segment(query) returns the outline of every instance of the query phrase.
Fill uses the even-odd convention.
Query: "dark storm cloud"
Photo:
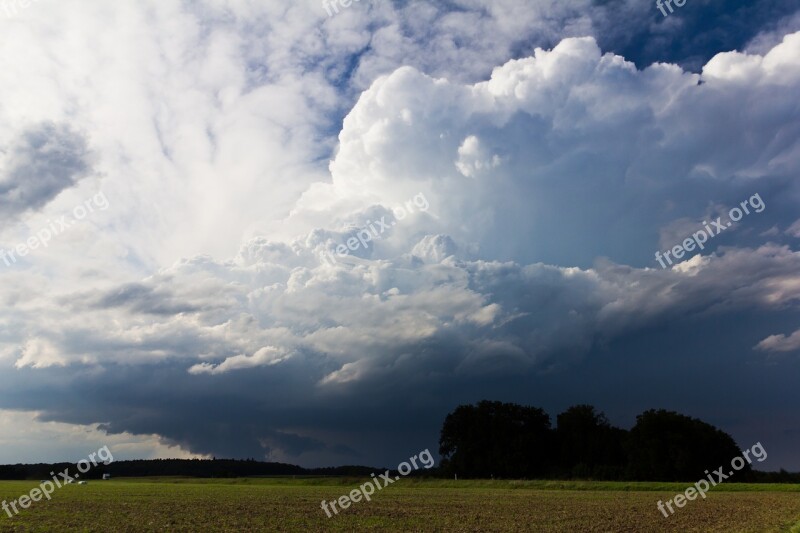
[[[189,376],[182,365],[156,364],[145,366],[107,365],[101,373],[79,368],[41,371],[36,373],[19,372],[16,386],[5,373],[0,379],[8,402],[6,408],[42,411],[41,419],[80,424],[102,423],[101,429],[112,433],[159,434],[167,444],[178,444],[197,453],[221,457],[297,459],[305,455],[325,458],[332,464],[358,457],[359,453],[346,442],[358,443],[353,431],[346,434],[342,442],[326,443],[322,439],[300,433],[318,431],[319,408],[327,401],[307,392],[314,388],[299,365],[288,365],[274,371],[256,370],[243,375],[209,378]],[[345,415],[338,408],[332,416]]]
[[[742,447],[759,440],[770,450],[770,462],[764,466],[800,468],[793,451],[798,443],[796,435],[783,438],[769,426],[796,427],[800,421],[790,407],[800,400],[791,375],[800,370],[800,359],[781,367],[756,364],[749,349],[753,339],[769,331],[778,321],[792,321],[788,313],[764,315],[744,312],[670,319],[592,350],[586,359],[566,372],[541,373],[531,370],[503,369],[484,375],[455,372],[440,361],[458,361],[461,348],[444,340],[419,347],[418,353],[426,355],[411,362],[398,362],[390,373],[334,391],[320,391],[304,374],[318,365],[314,360],[200,379],[187,375],[179,365],[159,365],[133,368],[111,365],[101,374],[79,370],[22,372],[12,381],[6,373],[0,380],[7,397],[17,399],[9,407],[44,410],[45,418],[84,424],[113,419],[107,430],[163,435],[165,441],[220,457],[260,458],[275,451],[277,459],[297,461],[310,466],[339,464],[357,459],[359,463],[390,466],[421,447],[435,447],[443,417],[458,404],[489,398],[542,406],[553,416],[574,403],[593,403],[607,413],[615,424],[630,428],[637,413],[649,408],[669,408],[703,418],[732,433]],[[763,381],[773,383],[767,391],[755,386]]]

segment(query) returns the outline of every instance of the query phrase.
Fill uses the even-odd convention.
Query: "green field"
[[[283,478],[210,480],[160,478],[104,481],[93,481],[84,486],[70,485],[56,491],[52,500],[33,503],[30,508],[10,520],[4,512],[0,518],[0,531],[327,531],[562,531],[633,532],[684,531],[713,532],[800,531],[800,500],[800,485],[721,485],[708,494],[708,499],[689,502],[667,519],[656,509],[656,501],[669,499],[688,486],[681,483],[454,481],[403,479],[376,493],[371,502],[358,502],[329,519],[321,509],[319,501],[336,499],[367,480],[361,479],[287,479]],[[36,482],[0,482],[0,500],[15,500],[36,486]]]

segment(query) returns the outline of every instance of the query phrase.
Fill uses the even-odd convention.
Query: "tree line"
[[[496,401],[482,401],[474,405],[462,405],[446,416],[440,435],[441,475],[463,478],[568,479],[672,481],[692,481],[704,476],[703,471],[727,464],[742,453],[733,438],[721,430],[701,420],[666,410],[648,410],[638,415],[633,429],[625,430],[612,426],[604,414],[591,405],[576,405],[557,415],[556,426],[552,428],[550,416],[540,408]],[[783,472],[772,474],[754,472],[749,465],[737,473],[735,481],[797,481],[800,476]]]
[[[170,476],[208,478],[225,478],[267,476],[333,476],[368,477],[375,469],[364,466],[345,466],[325,468],[305,468],[290,464],[259,461],[252,459],[241,460],[240,459],[164,459],[116,461],[107,465],[100,464],[81,475],[81,479],[102,479],[104,474],[109,474],[113,477],[147,477]],[[51,472],[63,472],[67,469],[73,474],[78,471],[76,463],[57,463],[55,464],[32,464],[0,465],[0,479],[9,480],[22,480],[45,479],[52,477]]]

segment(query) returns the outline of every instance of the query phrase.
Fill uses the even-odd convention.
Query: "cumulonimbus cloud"
[[[132,363],[173,358],[201,359],[191,367],[193,373],[216,373],[280,363],[301,350],[322,354],[334,363],[334,369],[319,376],[319,384],[361,379],[416,343],[436,338],[459,337],[463,356],[470,361],[497,352],[528,365],[557,354],[584,352],[598,335],[613,335],[666,313],[710,306],[733,291],[742,305],[785,305],[797,297],[791,287],[797,254],[778,244],[696,258],[669,272],[609,263],[592,268],[522,263],[531,249],[561,246],[571,238],[562,231],[557,242],[536,226],[553,227],[569,215],[543,210],[541,202],[516,204],[514,198],[564,194],[551,184],[560,179],[563,191],[598,180],[609,193],[592,199],[610,210],[618,208],[619,173],[644,193],[651,183],[715,179],[721,187],[741,174],[757,177],[800,169],[795,140],[775,149],[765,160],[768,138],[744,151],[739,144],[718,144],[713,139],[731,124],[712,128],[746,97],[753,104],[748,116],[736,115],[741,131],[764,127],[758,111],[763,108],[772,129],[790,128],[798,113],[792,97],[800,82],[800,34],[793,34],[764,57],[723,53],[708,64],[702,77],[668,65],[656,65],[641,71],[614,54],[602,54],[592,38],[568,39],[550,51],[500,66],[489,81],[470,86],[433,79],[407,67],[377,81],[362,97],[344,122],[340,151],[331,165],[333,182],[312,185],[287,220],[300,228],[327,217],[330,228],[318,227],[289,243],[259,238],[246,245],[237,260],[221,264],[207,258],[183,262],[143,283],[71,300],[77,319],[69,325],[85,331],[79,344],[65,330],[44,332],[30,324],[24,334],[33,339],[17,358],[17,366],[121,361]],[[320,259],[348,238],[350,230],[337,224],[362,222],[381,204],[392,222],[391,230],[369,244],[367,257],[355,255],[332,265]],[[431,208],[401,221],[392,218],[390,207],[423,193]],[[768,281],[758,269],[717,278],[763,262],[771,265]],[[602,243],[601,229],[581,225],[580,230]],[[760,294],[740,287],[742,279],[767,291]],[[658,218],[639,225],[643,233],[658,228]],[[785,113],[773,114],[775,106],[786,105]]]
[[[796,196],[800,156],[796,97],[800,85],[800,33],[789,35],[763,56],[732,52],[716,56],[698,75],[664,63],[641,69],[617,55],[602,52],[593,38],[568,38],[553,48],[497,66],[489,80],[473,84],[431,75],[403,66],[371,84],[345,119],[329,178],[307,186],[281,222],[285,238],[257,228],[233,259],[193,256],[138,281],[49,293],[29,283],[2,289],[5,300],[14,302],[13,328],[3,330],[0,359],[22,372],[85,369],[98,372],[123,366],[145,373],[166,364],[181,366],[183,383],[213,384],[261,370],[285,377],[296,388],[277,392],[253,383],[227,391],[247,405],[324,405],[331,396],[372,381],[430,376],[469,377],[567,367],[595,346],[673,317],[731,313],[747,309],[793,309],[800,298],[800,256],[780,234],[757,238],[792,210],[768,192],[779,188]],[[760,192],[768,207],[741,242],[724,241],[665,271],[651,261],[663,229],[678,220],[703,217],[711,199],[723,205],[744,195]],[[168,405],[152,424],[168,437],[204,452],[225,446],[226,413],[211,410],[204,427],[175,426]],[[322,440],[312,424],[275,419],[237,429],[247,453],[269,436],[270,446],[302,436],[304,449]],[[325,260],[361,228],[384,216],[390,228],[368,244],[333,262]],[[149,425],[126,407],[114,428],[143,430]],[[428,205],[399,220],[393,208],[421,195]]]

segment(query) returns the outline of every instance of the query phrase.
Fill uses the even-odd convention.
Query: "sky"
[[[538,405],[554,416],[573,404],[592,403],[620,427],[630,428],[641,411],[659,407],[698,417],[729,432],[743,449],[760,441],[769,455],[762,468],[800,470],[800,315],[800,4],[785,0],[691,0],[664,16],[652,1],[550,0],[362,0],[347,7],[320,1],[226,0],[3,1],[0,10],[0,463],[77,460],[107,444],[117,459],[176,457],[252,458],[313,466],[356,464],[392,466],[426,448],[436,451],[443,418],[458,405],[488,399]]]

